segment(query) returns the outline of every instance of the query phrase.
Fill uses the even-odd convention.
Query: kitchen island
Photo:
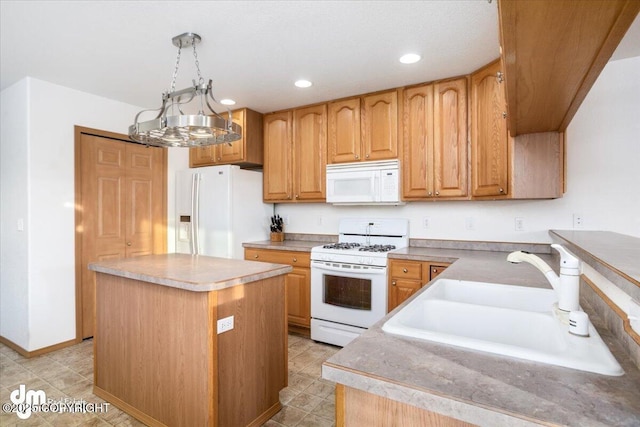
[[[386,334],[381,328],[387,320],[406,305],[408,300],[324,363],[323,378],[336,382],[336,410],[338,426],[432,425],[445,426],[530,426],[534,425],[591,426],[640,426],[640,372],[618,338],[603,326],[603,318],[589,307],[583,306],[605,342],[626,373],[619,377],[607,376],[486,353],[425,341]],[[453,263],[437,278],[445,278],[502,283],[549,288],[548,283],[542,274],[531,265],[506,263],[507,252],[462,250],[422,247],[409,247],[389,253],[390,258],[437,261]],[[549,255],[541,255],[550,265],[557,266],[558,262]],[[583,285],[581,292],[589,292]]]
[[[281,409],[278,392],[287,385],[287,340],[284,275],[292,270],[286,265],[178,254],[168,254],[94,262],[88,267],[96,272],[96,329],[94,337],[94,393],[148,425],[155,426],[260,426]],[[219,332],[221,318],[226,328],[224,332]]]

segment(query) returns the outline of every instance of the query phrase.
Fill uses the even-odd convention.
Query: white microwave
[[[396,205],[403,204],[400,200],[400,183],[399,160],[386,160],[384,161],[376,161],[336,164],[327,165],[326,174],[326,202],[336,204],[360,205],[373,204],[385,204]]]

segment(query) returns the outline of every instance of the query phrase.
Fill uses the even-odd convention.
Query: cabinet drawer
[[[302,267],[310,267],[310,253],[305,252],[289,251],[268,250],[262,249],[245,248],[245,259],[250,260],[283,264]]]
[[[422,264],[418,262],[413,262],[393,261],[390,266],[390,273],[392,278],[413,279],[420,280],[422,277]]]
[[[443,265],[430,265],[429,280],[433,280],[435,278],[447,268],[447,266]]]

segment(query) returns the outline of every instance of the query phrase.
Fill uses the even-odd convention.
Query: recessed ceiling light
[[[399,58],[399,61],[404,64],[410,64],[415,63],[421,60],[421,56],[417,54],[410,53],[404,55]]]
[[[298,80],[294,83],[296,87],[303,88],[307,88],[311,86],[312,86],[312,82],[311,82],[307,80]]]
[[[220,102],[220,104],[225,105],[234,105],[237,103],[234,100],[230,99],[222,99]]]

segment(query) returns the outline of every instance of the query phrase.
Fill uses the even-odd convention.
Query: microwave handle
[[[379,189],[380,187],[380,174],[379,172],[375,172],[373,176],[372,184],[371,193],[373,197],[373,201],[378,202],[381,200]]]

